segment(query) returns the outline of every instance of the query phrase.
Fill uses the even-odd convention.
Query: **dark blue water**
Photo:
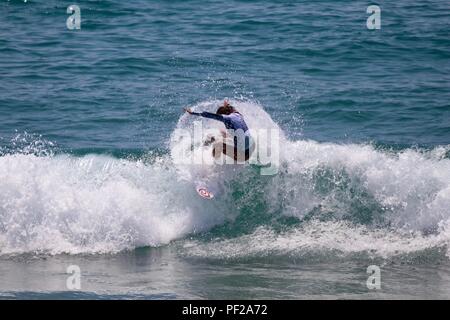
[[[0,283],[4,297],[73,297],[64,293],[65,269],[69,263],[89,264],[90,283],[81,297],[177,298],[182,297],[208,298],[385,297],[449,297],[448,290],[435,291],[416,275],[406,286],[406,273],[390,264],[404,263],[419,269],[430,278],[443,274],[443,283],[448,283],[448,248],[450,236],[450,10],[449,1],[377,1],[381,9],[381,30],[366,29],[367,7],[372,3],[361,1],[179,1],[77,1],[81,11],[81,30],[69,30],[66,25],[68,1],[0,1],[0,266],[12,281]],[[266,112],[287,138],[282,147],[282,165],[278,175],[264,178],[250,169],[229,183],[223,198],[212,205],[197,198],[190,182],[181,179],[171,159],[170,136],[178,125],[184,107],[226,99],[232,99],[242,111],[256,111],[254,122],[263,124]],[[380,295],[367,295],[365,267],[373,263],[390,266],[390,287]],[[33,273],[22,264],[49,256],[54,286],[38,282],[49,266],[43,264]],[[161,246],[168,252],[154,260],[144,258],[145,264],[127,262],[138,248],[147,248],[146,256]],[[304,295],[310,279],[326,274],[342,285],[331,286],[319,281]],[[102,265],[114,264],[117,269],[97,273],[88,259],[99,259]],[[109,272],[113,278],[128,268],[136,271],[118,283],[101,278]],[[254,277],[238,291],[219,289],[238,282],[244,275]],[[155,279],[175,278],[180,287],[159,279],[157,286],[146,285],[145,276]],[[310,270],[305,284],[286,289],[286,283],[299,280]],[[219,276],[210,270],[226,261]],[[292,277],[278,278],[283,269],[291,270]],[[200,269],[204,282],[189,270]],[[183,272],[173,274],[170,265],[177,265]],[[18,283],[25,274],[31,274],[29,282]],[[344,259],[344,265],[336,271],[338,259]],[[152,260],[163,267],[154,270]],[[114,259],[115,253],[129,252]],[[433,272],[438,263],[445,266]]]

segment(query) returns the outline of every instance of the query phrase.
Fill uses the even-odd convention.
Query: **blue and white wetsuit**
[[[234,148],[242,152],[248,152],[253,144],[253,140],[250,135],[248,127],[242,115],[238,112],[234,112],[228,115],[224,115],[216,114],[208,112],[203,112],[199,113],[193,112],[191,114],[223,122],[227,130],[234,130]],[[238,143],[238,137],[241,133],[244,135],[243,139],[244,143]],[[242,141],[242,139],[239,140]]]

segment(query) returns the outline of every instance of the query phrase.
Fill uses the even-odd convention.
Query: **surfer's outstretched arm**
[[[226,115],[218,114],[207,112],[205,111],[200,113],[191,111],[189,108],[185,108],[184,110],[190,114],[192,115],[199,116],[206,118],[213,119],[218,121],[225,122],[227,116]]]
[[[212,119],[223,122],[225,121],[225,117],[223,115],[211,113],[209,112],[203,112],[199,113],[195,112],[190,112],[191,115],[201,116],[202,117]]]

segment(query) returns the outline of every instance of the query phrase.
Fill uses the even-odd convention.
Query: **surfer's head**
[[[216,114],[223,115],[228,115],[234,112],[236,112],[236,109],[228,103],[229,102],[225,100],[223,106],[221,106],[217,109]]]

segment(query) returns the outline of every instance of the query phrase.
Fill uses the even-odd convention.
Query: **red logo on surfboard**
[[[199,187],[201,188],[197,188],[197,191],[200,196],[206,199],[212,199],[214,196],[211,192],[206,189],[207,188]]]

